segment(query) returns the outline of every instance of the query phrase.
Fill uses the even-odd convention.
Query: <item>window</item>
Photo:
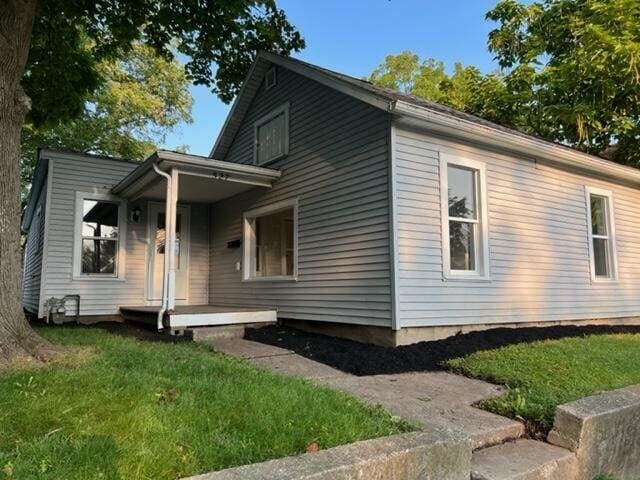
[[[615,280],[617,273],[617,265],[613,216],[613,204],[611,192],[599,189],[587,188],[588,225],[590,240],[591,272],[591,278],[596,281],[601,280]]]
[[[74,259],[74,273],[76,277],[88,276],[105,277],[109,278],[118,277],[119,264],[123,255],[121,238],[123,234],[122,230],[124,209],[119,200],[108,196],[78,194],[76,201],[76,243]]]
[[[265,75],[265,90],[268,90],[277,84],[276,66],[272,67],[268,70],[267,71]]]
[[[445,278],[488,278],[488,248],[487,217],[484,164],[474,161],[441,154],[440,171],[441,178],[442,210],[443,273]]]
[[[254,141],[255,145],[254,150],[254,163],[257,165],[262,165],[286,156],[289,148],[289,105],[285,104],[257,121],[255,124]]]
[[[249,212],[244,215],[244,280],[293,279],[297,278],[297,202],[287,202]]]

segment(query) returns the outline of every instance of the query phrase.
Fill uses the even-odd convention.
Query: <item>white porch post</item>
[[[166,201],[165,235],[166,234],[165,260],[167,267],[168,273],[166,277],[167,284],[164,288],[167,294],[167,309],[171,311],[175,308],[175,282],[176,270],[175,266],[176,242],[177,204],[178,198],[179,174],[177,170],[172,169],[170,173],[171,177],[170,188]]]

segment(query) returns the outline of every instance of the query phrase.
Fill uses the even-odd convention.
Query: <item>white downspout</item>
[[[169,234],[167,238],[167,247],[169,250],[165,252],[165,258],[168,263],[168,278],[167,301],[167,310],[172,311],[175,307],[175,296],[176,290],[175,286],[176,268],[175,256],[176,252],[176,232],[177,214],[178,192],[179,182],[178,178],[179,174],[178,170],[172,168],[171,173],[171,193],[170,197],[167,201],[171,203],[171,208],[167,211],[166,220],[166,230]]]
[[[163,261],[163,279],[162,300],[161,307],[158,313],[157,320],[157,327],[158,331],[163,330],[163,317],[167,309],[168,299],[169,277],[169,263],[167,262],[168,246],[169,229],[167,227],[167,222],[172,204],[171,200],[172,186],[172,176],[161,170],[154,163],[153,167],[154,171],[159,175],[165,178],[167,182],[166,194],[165,217],[165,253]]]

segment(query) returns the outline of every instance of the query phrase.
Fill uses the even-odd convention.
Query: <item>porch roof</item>
[[[254,187],[270,187],[281,175],[281,171],[272,169],[217,160],[205,157],[164,150],[158,150],[153,154],[138,167],[112,188],[111,192],[116,195],[128,199],[145,198],[162,199],[166,198],[166,190],[163,178],[154,170],[154,166],[167,173],[177,171],[179,175],[179,191],[180,201],[189,202],[214,202],[231,196]]]

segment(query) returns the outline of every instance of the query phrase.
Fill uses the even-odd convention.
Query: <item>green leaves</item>
[[[82,114],[85,100],[100,86],[102,78],[99,66],[102,62],[126,57],[135,44],[140,43],[149,47],[167,60],[172,60],[178,53],[189,57],[185,67],[187,78],[193,83],[207,85],[225,102],[231,101],[237,92],[257,52],[263,49],[285,54],[304,48],[304,39],[272,0],[144,0],[98,0],[91,2],[80,0],[48,0],[39,3],[33,31],[31,52],[23,81],[26,91],[33,101],[30,120],[35,126],[78,118]]]
[[[516,107],[518,100],[508,88],[501,73],[482,74],[478,68],[455,63],[452,75],[446,74],[444,63],[433,59],[420,60],[417,54],[406,51],[396,55],[388,55],[383,63],[373,71],[369,79],[372,83],[401,91],[408,94],[445,104],[457,109],[468,112],[505,125],[521,126],[520,113]]]
[[[86,97],[79,117],[40,124],[32,121],[25,124],[22,137],[22,175],[23,197],[27,190],[36,159],[36,151],[39,146],[68,149],[136,160],[141,160],[154,151],[156,145],[163,143],[168,132],[181,122],[191,122],[191,111],[193,100],[189,91],[189,81],[182,65],[176,60],[169,60],[156,54],[155,50],[137,41],[125,57],[117,59],[105,59],[95,66],[95,71],[102,80],[100,86]]]
[[[536,94],[530,99],[544,121],[527,123],[530,131],[556,141],[566,143],[591,153],[599,154],[606,151],[617,162],[640,166],[640,3],[635,0],[546,0],[525,6],[513,0],[502,0],[487,15],[488,19],[498,22],[498,27],[489,34],[489,49],[495,53],[501,66],[507,68],[506,81],[517,95]],[[523,79],[521,74],[523,67],[534,73]],[[511,81],[514,76],[519,77],[517,81]]]
[[[452,74],[447,76],[442,62],[430,59],[421,63],[417,55],[408,52],[387,56],[384,63],[373,72],[370,78],[372,82],[454,107],[504,125],[591,153],[603,155],[620,163],[640,167],[640,3],[636,0],[545,0],[527,5],[516,0],[501,0],[485,17],[499,25],[489,33],[488,47],[495,54],[502,71],[484,75],[475,67],[456,65]]]

